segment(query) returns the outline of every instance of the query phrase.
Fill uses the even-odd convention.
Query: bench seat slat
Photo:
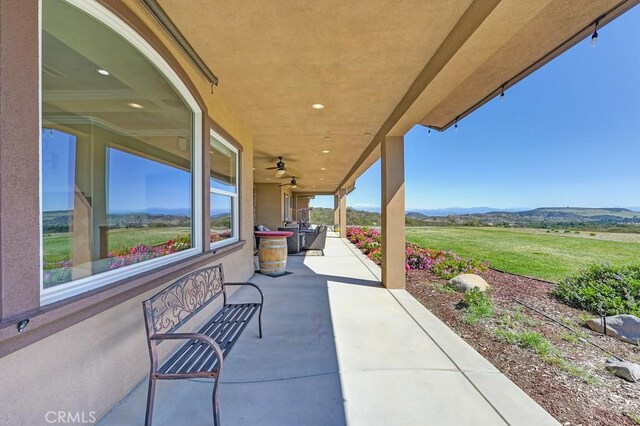
[[[198,348],[191,348],[189,352],[193,354],[184,359],[182,363],[177,363],[174,367],[177,373],[188,373],[194,371],[203,371],[197,367],[213,353],[208,345],[201,342]],[[210,336],[219,344],[217,337],[237,315],[236,311],[233,307],[225,306],[224,305],[223,310],[224,315],[220,318],[213,320],[211,320],[197,332]]]
[[[260,306],[258,303],[246,303],[242,304],[227,304],[203,326],[197,332],[205,334],[215,340],[223,352],[223,356],[226,357],[249,322]],[[196,340],[189,340],[176,351],[158,370],[157,377],[179,374],[204,373],[213,373],[217,368],[217,359],[214,352],[208,345]]]
[[[236,320],[240,315],[240,309],[234,307],[230,307],[228,313],[218,325],[214,327],[203,327],[200,332],[213,338],[224,352],[225,347],[220,344],[220,337],[227,329],[235,324]],[[203,367],[212,356],[217,362],[217,359],[214,354],[207,345],[202,345],[207,347],[201,350],[199,356],[193,358],[193,362],[186,363],[180,368],[180,372],[187,373],[193,371],[209,371]]]
[[[248,304],[240,311],[241,315],[232,327],[228,329],[225,340],[217,340],[222,350],[225,359],[230,351],[257,309],[258,304]],[[213,368],[216,360],[212,353],[211,358],[203,365],[204,369],[208,371]]]
[[[202,342],[195,340],[190,340],[182,346],[167,360],[159,371],[159,372],[163,373],[167,371],[171,370],[175,371],[177,369],[173,368],[176,365],[182,365],[190,354],[193,349],[191,346],[196,345],[200,346]],[[227,311],[226,307],[218,312],[207,324],[214,324],[219,322],[223,318]]]
[[[210,347],[199,341],[189,342],[178,349],[175,355],[164,364],[159,370],[159,374],[179,374],[190,373],[203,370],[190,368],[193,363],[195,357],[203,355],[208,359],[211,354],[217,360]],[[217,335],[219,335],[229,321],[236,313],[236,308],[229,306],[225,306],[214,317],[197,331],[211,337],[218,343]]]

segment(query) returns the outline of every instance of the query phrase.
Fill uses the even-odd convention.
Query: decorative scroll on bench
[[[214,380],[212,400],[214,424],[220,426],[217,394],[219,380],[224,360],[254,314],[258,311],[259,336],[262,337],[261,319],[263,299],[263,295],[259,287],[251,283],[224,283],[222,264],[195,271],[183,277],[143,303],[150,359],[151,363],[145,425],[151,426],[156,380],[166,379],[209,378]],[[224,295],[221,306],[205,324],[195,332],[177,332],[194,316],[217,299],[219,295]],[[249,286],[255,288],[260,296],[260,303],[227,304],[227,286]],[[159,364],[157,346],[165,340],[186,340],[164,363]]]

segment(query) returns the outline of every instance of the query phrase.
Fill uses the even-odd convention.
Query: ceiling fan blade
[[[279,168],[277,167],[267,167],[269,168],[265,168],[265,170],[276,170]]]
[[[285,183],[287,184],[282,184],[278,185],[281,187],[288,186],[292,185],[289,183]]]
[[[297,184],[297,187],[303,189],[305,188],[305,186],[300,184]]]

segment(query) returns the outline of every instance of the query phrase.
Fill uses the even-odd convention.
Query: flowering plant
[[[461,273],[474,272],[480,272],[487,269],[487,264],[473,259],[463,259],[455,253],[448,251],[442,251],[427,249],[412,243],[405,243],[405,269],[407,273],[410,270],[426,270],[441,278],[450,279]],[[382,256],[381,245],[381,232],[375,229],[364,227],[357,227],[353,226],[347,228],[347,239],[351,242],[376,263],[380,265]]]

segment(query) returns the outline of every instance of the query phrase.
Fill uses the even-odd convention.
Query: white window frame
[[[210,182],[209,185],[209,190],[210,194],[222,195],[231,197],[232,201],[232,237],[218,242],[210,243],[210,249],[216,249],[239,241],[239,222],[240,218],[239,211],[239,195],[240,189],[239,180],[239,149],[230,143],[221,135],[214,130],[210,128],[210,137],[214,138],[235,154],[236,193],[211,187]],[[210,222],[211,205],[209,205],[208,219]],[[209,174],[209,182],[212,180]]]
[[[202,110],[185,84],[171,67],[163,58],[146,40],[119,18],[98,2],[82,0],[63,0],[97,20],[127,40],[163,74],[181,96],[192,112],[193,153],[192,158],[192,248],[157,258],[79,279],[45,289],[43,281],[44,276],[43,263],[42,181],[40,183],[40,271],[41,305],[45,305],[71,297],[130,277],[142,273],[192,257],[203,252],[202,223],[203,223],[202,200],[203,187],[202,182]],[[39,1],[39,34],[42,35],[42,0]],[[40,76],[39,97],[42,105],[42,77]],[[42,44],[40,40],[39,63],[42,64]],[[42,152],[40,152],[40,181],[42,178]],[[42,110],[40,116],[40,128],[42,128]],[[40,139],[40,151],[43,143]]]

